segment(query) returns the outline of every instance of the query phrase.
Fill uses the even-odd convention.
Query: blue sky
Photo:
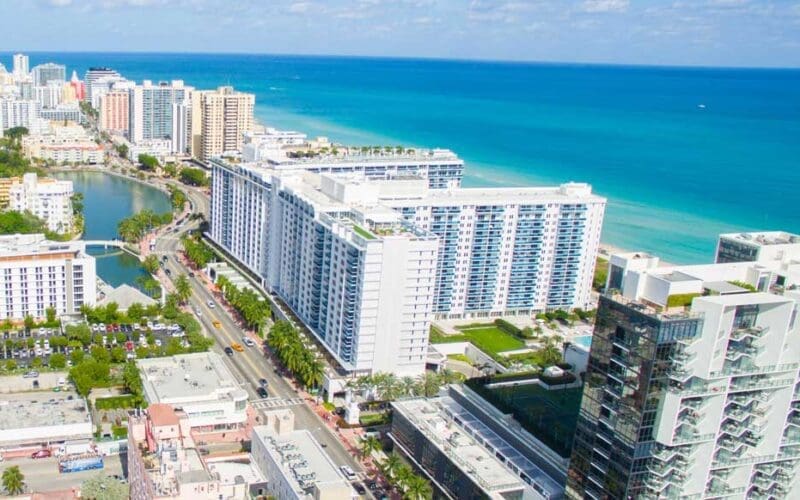
[[[96,51],[227,52],[438,57],[450,58],[725,66],[800,66],[800,0],[327,0],[0,0],[0,17],[3,21],[0,51]]]

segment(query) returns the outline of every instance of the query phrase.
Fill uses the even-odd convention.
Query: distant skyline
[[[241,0],[234,2],[217,0],[0,0],[0,17],[5,20],[0,51],[185,52],[408,57],[553,62],[707,66],[800,67],[800,0],[515,0],[342,0],[320,1],[290,0]]]

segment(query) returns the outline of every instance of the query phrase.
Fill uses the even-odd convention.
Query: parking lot
[[[7,363],[12,360],[17,368],[28,368],[49,367],[52,354],[60,354],[66,356],[65,367],[70,368],[76,355],[72,355],[76,351],[81,351],[87,354],[95,347],[100,346],[118,355],[121,351],[114,348],[122,348],[126,359],[133,359],[139,356],[156,355],[158,351],[166,347],[173,339],[184,347],[189,345],[183,330],[179,325],[144,320],[141,324],[107,324],[100,323],[88,325],[88,330],[78,331],[73,328],[80,325],[72,325],[62,328],[36,328],[29,330],[3,331],[0,340],[0,363]]]

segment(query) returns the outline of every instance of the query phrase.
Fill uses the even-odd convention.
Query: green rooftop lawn
[[[375,236],[371,233],[365,229],[357,225],[353,225],[353,230],[359,235],[366,239],[375,239]]]
[[[445,343],[469,341],[478,348],[490,355],[494,357],[501,352],[525,348],[525,344],[520,340],[501,330],[492,324],[476,326],[457,327],[461,334],[447,335],[443,334],[436,329],[432,329],[430,340],[433,343]]]

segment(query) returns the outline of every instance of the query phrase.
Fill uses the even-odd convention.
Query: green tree
[[[74,364],[72,365],[76,365],[82,362],[85,357],[85,355],[84,351],[77,349],[70,353],[70,361]]]
[[[146,154],[139,154],[137,159],[140,166],[143,170],[154,171],[159,167],[159,162],[154,156]]]
[[[363,458],[371,456],[373,452],[377,451],[382,450],[382,446],[379,440],[373,436],[362,439],[360,446],[360,452]]]
[[[191,285],[188,278],[187,274],[182,274],[176,279],[175,283],[176,293],[180,303],[185,304],[187,300],[191,297],[192,291]]]
[[[25,488],[25,478],[19,467],[17,465],[6,468],[2,475],[3,486],[6,492],[11,496],[18,495],[24,492]]]
[[[43,365],[43,361],[42,358],[37,356],[36,358],[35,356],[31,362],[31,367],[34,368],[39,368]]]
[[[120,346],[116,346],[111,349],[110,354],[110,358],[111,362],[116,363],[123,363],[126,359],[127,353],[124,347]]]
[[[53,307],[47,307],[45,312],[46,316],[46,320],[48,324],[54,324],[56,321],[57,310]]]
[[[24,319],[24,325],[25,329],[29,331],[35,327],[36,326],[36,322],[34,318],[30,315],[26,315]]]
[[[144,314],[144,307],[139,303],[133,303],[128,307],[127,314],[128,317],[131,321],[136,322],[140,321]]]
[[[406,480],[403,496],[404,500],[423,500],[432,498],[433,491],[429,482],[422,477],[415,475]]]
[[[145,258],[143,262],[143,266],[146,271],[151,274],[155,274],[158,272],[160,265],[159,261],[158,256],[154,254],[150,254]]]
[[[180,181],[188,185],[206,187],[209,183],[209,179],[205,171],[199,168],[194,168],[186,167],[180,170]]]
[[[62,353],[55,353],[50,356],[49,361],[49,366],[56,370],[60,370],[65,368],[66,364],[66,356]]]
[[[110,368],[108,363],[103,363],[91,357],[84,359],[70,370],[70,377],[75,385],[77,392],[85,398],[93,387],[98,387],[107,385],[110,380]]]
[[[10,359],[6,361],[5,365],[5,369],[8,371],[12,371],[16,370],[17,366],[17,362],[14,359]]]
[[[172,162],[168,162],[162,169],[164,173],[167,177],[175,178],[178,174],[178,170],[176,165]]]
[[[120,157],[124,158],[128,158],[129,149],[127,145],[125,144],[120,144],[115,147],[115,148]]]

